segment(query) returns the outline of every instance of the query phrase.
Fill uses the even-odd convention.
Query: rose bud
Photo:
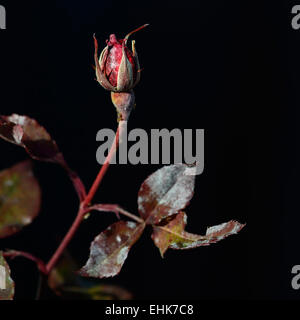
[[[123,39],[117,39],[115,35],[111,33],[109,40],[106,40],[107,45],[102,52],[98,60],[98,43],[94,34],[95,53],[94,56],[96,67],[96,72],[97,80],[101,86],[108,90],[115,92],[127,92],[131,90],[136,86],[140,79],[140,67],[135,45],[135,41],[132,41],[132,52],[127,47],[127,41],[129,36],[147,26],[147,23],[131,32]]]

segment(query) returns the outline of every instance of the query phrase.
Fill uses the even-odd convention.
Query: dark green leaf
[[[25,226],[31,223],[34,218],[38,215],[40,209],[41,199],[41,192],[40,187],[32,172],[32,166],[30,161],[26,161],[18,164],[9,169],[4,170],[0,172],[0,238],[9,236],[17,232]]]
[[[116,285],[106,284],[101,283],[101,281],[97,279],[89,279],[81,277],[75,272],[78,268],[77,264],[68,253],[64,253],[64,254],[50,274],[48,280],[49,287],[59,296],[63,299],[98,300],[128,300],[132,299],[132,295],[126,290]]]

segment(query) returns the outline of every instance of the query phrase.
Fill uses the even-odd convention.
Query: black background
[[[189,218],[188,232],[205,233],[206,227],[234,219],[247,224],[240,234],[214,245],[189,251],[168,251],[164,259],[160,258],[159,252],[150,239],[151,231],[147,230],[138,243],[133,248],[119,276],[102,281],[121,285],[132,292],[136,299],[157,298],[228,298],[267,299],[299,298],[300,292],[291,289],[292,267],[300,263],[298,226],[299,222],[298,107],[298,84],[300,31],[293,30],[290,23],[292,5],[298,2],[250,1],[129,1],[59,1],[0,1],[7,9],[7,30],[0,30],[0,99],[1,114],[19,113],[28,115],[38,120],[54,137],[70,165],[89,187],[99,169],[95,156],[97,147],[96,132],[102,128],[116,128],[116,113],[110,101],[109,93],[102,89],[94,79],[92,35],[95,31],[99,42],[103,47],[110,33],[115,33],[120,37],[146,22],[152,25],[134,36],[143,70],[141,83],[136,88],[137,107],[130,119],[129,128],[142,128],[148,131],[152,128],[205,128],[205,171],[197,178],[195,195],[187,210]],[[0,241],[0,247],[29,251],[45,260],[49,259],[77,213],[78,202],[72,186],[63,170],[56,165],[36,162],[35,171],[43,190],[43,203],[41,213],[34,223],[10,238]],[[130,211],[137,213],[136,197],[139,187],[143,180],[160,166],[146,165],[119,165],[110,168],[94,200],[103,203],[118,203]],[[69,247],[71,253],[82,266],[87,259],[90,241],[116,219],[113,215],[96,213],[84,222]],[[10,262],[16,282],[16,299],[33,299],[36,290],[37,275],[33,263],[20,259]],[[21,148],[0,141],[0,165],[3,169],[28,157]]]

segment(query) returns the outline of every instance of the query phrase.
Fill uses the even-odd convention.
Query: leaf
[[[61,295],[64,286],[73,285],[77,282],[76,281],[77,276],[74,272],[79,269],[77,265],[70,255],[70,254],[65,251],[54,268],[51,271],[48,278],[48,284],[51,289],[57,293],[55,294]]]
[[[190,249],[195,248],[201,246],[206,246],[219,241],[231,235],[238,233],[245,225],[233,220],[213,227],[209,227],[206,232],[206,235],[204,236],[192,234],[184,231],[187,221],[187,217],[184,212],[180,212],[176,215],[174,215],[173,219],[165,224],[154,226],[154,230],[152,236],[152,238],[155,244],[159,249],[162,257],[168,248],[175,249]]]
[[[181,164],[177,164],[175,165],[165,166],[155,172],[147,178],[141,186],[138,195],[138,209],[141,216],[146,222],[148,224],[156,224],[166,217],[171,215],[186,207],[193,196],[195,181],[195,176],[193,175],[187,174],[187,170],[191,169],[189,166]]]
[[[77,264],[67,252],[64,252],[64,254],[60,259],[56,266],[49,275],[48,280],[48,285],[61,299],[100,300],[128,300],[132,299],[132,295],[126,290],[116,285],[104,284],[97,279],[91,279],[83,278],[74,272],[79,269],[78,268]]]
[[[118,221],[109,227],[95,238],[91,245],[90,252],[90,256],[86,264],[79,272],[80,275],[89,277],[102,278],[111,277],[117,275],[120,271],[126,259],[131,246],[139,239],[145,227],[145,224],[137,224],[133,222]]]
[[[59,154],[59,150],[55,141],[51,139],[51,137],[47,131],[35,120],[26,116],[16,115],[18,114],[13,114],[10,116],[0,116],[0,137],[10,142],[25,148],[32,158],[39,160],[50,161],[55,161],[58,154]]]
[[[59,163],[66,171],[73,183],[81,202],[85,198],[86,192],[84,185],[76,173],[70,169],[65,160],[62,153],[60,152],[56,143],[51,137],[44,127],[43,127],[34,119],[23,115],[13,114],[9,116],[0,116],[0,137],[7,141],[15,144],[24,148],[31,157],[36,160]]]
[[[15,288],[14,281],[11,279],[10,274],[10,269],[5,259],[4,259],[2,251],[0,251],[0,300],[13,300]]]
[[[41,192],[40,187],[32,171],[32,166],[30,161],[24,161],[10,168],[0,172],[0,239],[11,235],[21,230],[25,226],[31,223],[34,218],[38,215],[41,203]]]

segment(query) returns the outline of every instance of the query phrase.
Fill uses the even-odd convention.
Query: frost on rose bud
[[[147,23],[131,32],[123,39],[117,39],[115,34],[111,34],[109,40],[106,40],[107,45],[102,52],[98,60],[98,43],[94,34],[95,53],[94,56],[96,68],[96,72],[97,80],[104,89],[114,92],[129,92],[136,86],[140,79],[140,67],[135,45],[135,41],[132,41],[132,50],[130,51],[127,46],[127,41],[129,36],[147,26]]]

